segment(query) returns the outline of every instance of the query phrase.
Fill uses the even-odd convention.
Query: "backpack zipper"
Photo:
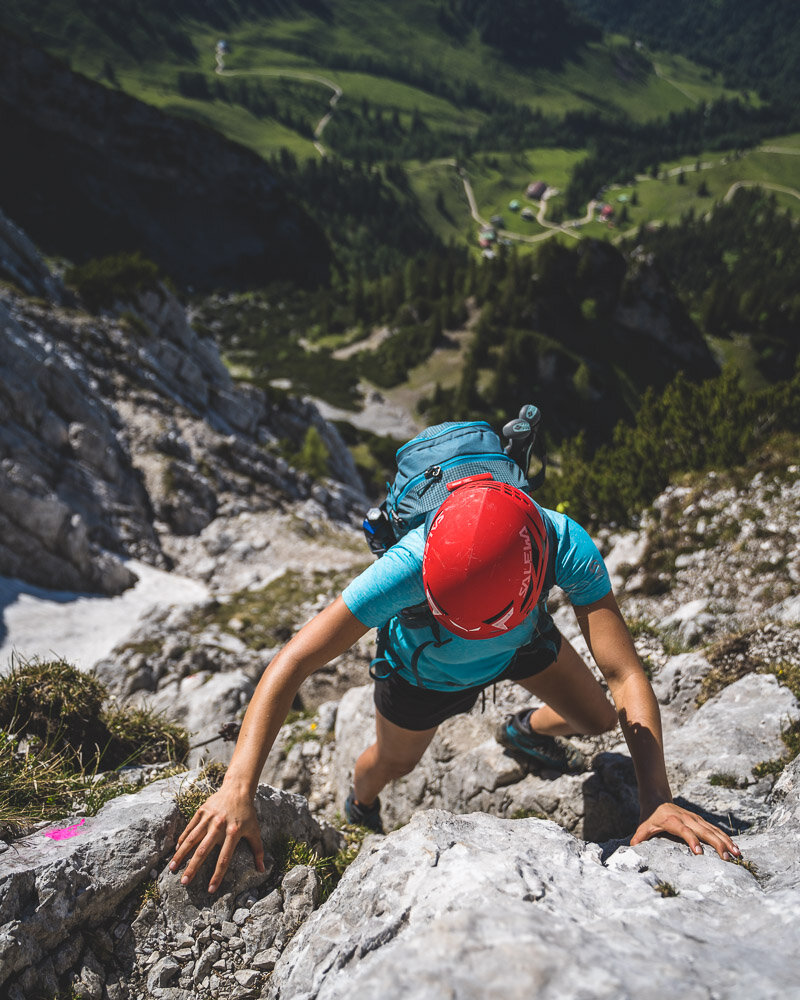
[[[425,479],[417,491],[417,497],[420,498],[427,492],[429,488],[442,479],[442,469],[440,465],[434,465],[423,471],[423,475]]]
[[[398,495],[394,505],[396,510],[408,495],[417,490],[416,497],[421,497],[431,487],[443,479],[445,470],[451,467],[472,462],[483,462],[487,460],[499,461],[519,470],[518,465],[504,453],[481,453],[479,454],[457,456],[440,465],[430,467],[410,480]]]

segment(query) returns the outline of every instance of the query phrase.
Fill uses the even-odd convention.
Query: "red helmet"
[[[422,570],[426,599],[438,622],[454,634],[471,639],[482,639],[500,635],[522,623],[538,601],[543,585],[548,556],[547,530],[538,507],[526,493],[507,484],[494,481],[488,475],[459,481],[449,485],[451,492],[436,513],[426,538]]]

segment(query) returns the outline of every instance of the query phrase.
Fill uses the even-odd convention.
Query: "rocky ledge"
[[[313,820],[303,799],[261,785],[255,802],[268,853],[265,873],[256,873],[248,846],[242,844],[217,895],[205,891],[211,868],[207,865],[188,888],[166,866],[183,820],[175,800],[188,777],[174,777],[108,803],[95,818],[78,818],[58,831],[43,829],[6,848],[0,878],[0,987],[9,1000],[27,1000],[65,990],[87,1000],[246,998],[335,1000],[348,996],[470,1000],[498,994],[516,998],[660,998],[677,990],[683,995],[728,998],[791,996],[800,975],[800,959],[793,944],[800,906],[800,761],[794,761],[764,800],[764,817],[738,838],[745,862],[725,862],[710,851],[694,857],[683,844],[658,839],[632,848],[623,842],[587,843],[547,820],[423,810],[387,837],[371,836],[325,902],[320,863],[280,864],[287,841],[306,843],[317,858],[331,857],[343,843],[334,829]]]
[[[367,505],[352,457],[334,427],[310,404],[294,399],[273,398],[251,386],[233,382],[212,339],[196,334],[178,301],[164,286],[142,293],[110,313],[98,316],[4,288],[0,308],[0,574],[52,589],[116,594],[132,585],[136,577],[123,563],[128,557],[169,569],[191,550],[190,540],[214,521],[218,535],[228,520],[247,512],[288,511],[312,499],[325,516],[346,524]],[[0,270],[53,297],[59,291],[38,257],[17,229],[0,216]],[[310,426],[315,427],[326,449],[330,477],[319,482],[292,465],[284,453],[298,453]]]

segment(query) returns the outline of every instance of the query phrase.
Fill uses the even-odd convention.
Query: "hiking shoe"
[[[344,810],[348,823],[365,827],[376,833],[384,833],[380,813],[380,801],[378,797],[371,806],[367,807],[357,802],[352,789],[346,800]]]
[[[508,749],[524,755],[532,761],[563,773],[579,773],[586,770],[586,763],[583,754],[566,739],[533,733],[527,723],[532,710],[524,709],[507,717],[498,727],[495,734],[496,741]]]

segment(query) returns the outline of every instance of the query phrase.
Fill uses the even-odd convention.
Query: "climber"
[[[241,837],[250,844],[258,871],[264,871],[264,851],[253,801],[263,764],[303,680],[349,648],[372,627],[379,627],[379,655],[373,663],[376,739],[356,760],[352,790],[344,807],[348,820],[381,830],[379,793],[390,781],[413,771],[442,721],[472,708],[483,689],[502,679],[513,680],[543,704],[521,710],[503,721],[496,736],[503,746],[541,766],[570,773],[583,769],[582,756],[565,736],[607,733],[619,723],[633,759],[639,791],[640,822],[630,842],[634,845],[661,833],[684,840],[697,855],[705,842],[726,860],[741,853],[728,835],[699,816],[673,802],[666,772],[658,705],[614,597],[602,558],[586,531],[566,515],[540,507],[522,490],[478,476],[450,486],[451,493],[425,525],[415,528],[350,583],[341,596],[302,628],[272,661],[259,682],[246,713],[236,747],[221,788],[204,803],[181,834],[170,868],[175,872],[188,860],[181,882],[189,883],[216,846],[221,848],[208,889],[216,892]],[[546,611],[545,598],[554,582],[567,594],[593,658],[606,681],[612,700]]]

